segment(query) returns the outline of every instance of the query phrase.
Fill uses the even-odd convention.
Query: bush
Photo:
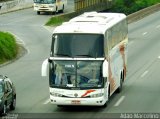
[[[7,62],[5,61],[10,60],[16,57],[18,50],[18,49],[15,38],[14,37],[14,36],[8,33],[2,32],[0,32],[0,63]]]
[[[160,3],[160,1],[158,0],[116,0],[113,6],[109,11],[113,12],[117,12],[126,14],[127,15],[142,9],[158,3]]]

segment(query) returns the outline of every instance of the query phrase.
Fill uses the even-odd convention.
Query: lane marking
[[[48,104],[50,101],[50,99],[48,99],[42,104]]]
[[[144,32],[143,35],[145,35],[149,32]]]
[[[120,103],[124,100],[125,96],[120,96],[122,97],[118,100],[114,106],[116,106],[116,107],[120,105]]]
[[[141,76],[142,77],[144,77],[148,72],[149,71],[145,71]]]

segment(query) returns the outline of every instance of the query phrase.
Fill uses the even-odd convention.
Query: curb
[[[127,16],[128,24],[132,23],[133,22],[137,21],[151,14],[160,10],[160,3],[157,4],[149,7],[148,7],[136,12],[131,14]]]
[[[7,65],[12,63],[16,61],[25,55],[27,52],[26,48],[22,45],[18,44],[17,44],[19,48],[17,56],[13,59],[6,62],[2,64],[0,64],[0,68]]]

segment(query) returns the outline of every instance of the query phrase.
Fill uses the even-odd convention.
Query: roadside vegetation
[[[128,15],[135,12],[147,7],[154,5],[158,3],[160,3],[160,0],[115,0],[115,2],[111,9],[107,10],[107,12],[114,12],[123,13],[127,15]],[[69,20],[71,18],[65,18],[65,16],[57,16],[50,18],[48,22],[45,24],[49,26],[55,25],[55,26],[59,25],[64,22]]]
[[[18,47],[16,43],[16,41],[13,35],[10,34],[6,32],[1,32],[0,30],[0,64],[1,64],[10,60],[14,59],[17,55],[18,51]]]
[[[126,13],[124,14],[128,15],[135,12],[147,7],[154,5],[158,3],[160,3],[160,0],[116,0],[114,5],[113,6],[109,11],[113,12]]]
[[[65,21],[69,21],[70,18],[61,16],[55,16],[57,17],[53,17],[49,19],[49,21],[44,25],[51,26],[49,25],[53,25],[57,26],[61,24]]]

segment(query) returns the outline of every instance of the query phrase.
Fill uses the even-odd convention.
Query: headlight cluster
[[[51,92],[50,93],[51,95],[55,97],[62,97],[62,94]]]
[[[94,98],[101,97],[105,94],[103,93],[99,93],[97,94],[93,94],[89,97]]]

